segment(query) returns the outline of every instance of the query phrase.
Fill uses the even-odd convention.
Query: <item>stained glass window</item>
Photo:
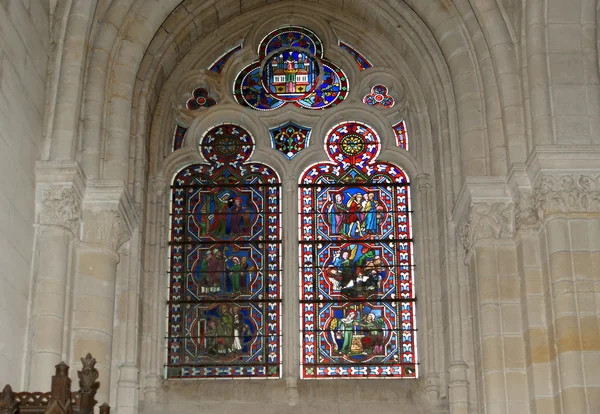
[[[216,100],[210,96],[209,92],[204,88],[197,88],[192,92],[192,96],[186,103],[186,108],[192,110],[197,110],[203,107],[208,108],[213,106],[217,104]]]
[[[224,124],[212,128],[201,140],[200,151],[207,163],[186,167],[176,175],[172,187],[171,227],[166,376],[170,378],[201,378],[242,377],[279,378],[281,374],[281,342],[280,338],[281,300],[280,253],[281,249],[280,210],[280,181],[275,171],[267,165],[249,162],[255,146],[254,138],[241,127],[233,124]]]
[[[417,361],[415,329],[415,302],[412,252],[411,217],[408,178],[399,166],[376,160],[381,148],[379,137],[371,127],[359,122],[346,122],[333,128],[326,138],[325,147],[330,161],[313,165],[306,170],[300,181],[299,219],[300,231],[301,360],[301,377],[309,378],[417,378]]]
[[[401,121],[392,126],[393,127],[396,139],[396,145],[404,150],[408,150],[408,141],[406,125],[406,121]]]
[[[289,26],[277,29],[267,35],[260,43],[258,49],[259,61],[251,63],[239,73],[234,85],[234,97],[239,104],[261,111],[275,110],[287,104],[292,104],[306,109],[317,110],[335,106],[343,101],[348,95],[349,83],[343,71],[333,63],[324,58],[323,44],[316,34],[306,28]]]
[[[231,58],[233,54],[242,48],[242,44],[239,44],[224,54],[215,61],[209,68],[209,70],[214,72],[219,74],[222,70],[226,62]]]
[[[172,151],[178,150],[178,149],[182,148],[185,142],[185,137],[187,130],[187,128],[178,124],[175,127],[175,129],[173,137],[172,147]]]
[[[363,71],[372,67],[372,64],[360,53],[353,47],[346,43],[340,40],[338,43],[340,47],[350,53],[355,60],[360,70]]]
[[[384,85],[379,84],[372,87],[371,92],[363,98],[363,103],[364,103],[370,106],[380,106],[386,108],[390,108],[394,106],[395,102],[394,98],[388,93],[388,88]]]
[[[301,126],[290,121],[275,128],[270,129],[272,147],[279,151],[289,160],[290,160],[309,145],[311,130],[310,128]]]

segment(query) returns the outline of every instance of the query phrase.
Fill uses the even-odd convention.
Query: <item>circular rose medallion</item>
[[[379,138],[373,129],[367,125],[359,122],[348,122],[339,124],[330,131],[325,143],[325,148],[333,162],[352,164],[367,163],[376,158],[380,149],[380,142]]]
[[[319,65],[316,59],[304,50],[288,49],[284,49],[276,52],[266,59],[263,70],[263,85],[266,91],[275,98],[285,101],[296,101],[304,98],[311,94],[317,87],[319,76]]]
[[[234,124],[223,124],[214,127],[206,133],[201,141],[200,148],[202,154],[207,161],[214,162],[222,162],[226,164],[240,164],[246,161],[250,156],[254,147],[254,140],[246,130],[241,127]]]
[[[340,149],[343,154],[349,157],[356,156],[362,154],[365,149],[366,144],[364,138],[361,136],[353,134],[349,134],[344,136],[340,139]]]
[[[238,153],[240,146],[239,140],[237,137],[230,135],[226,136],[221,136],[216,139],[214,145],[215,152],[221,157],[225,158],[233,155]]]

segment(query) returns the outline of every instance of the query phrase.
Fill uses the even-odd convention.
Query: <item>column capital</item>
[[[589,174],[578,173],[562,174],[542,174],[537,179],[532,192],[532,202],[539,218],[543,219],[548,216],[554,214],[593,213],[600,213],[600,174]]]
[[[36,222],[41,225],[58,226],[74,232],[79,224],[81,212],[82,195],[85,191],[85,176],[77,161],[39,161],[36,165],[36,191],[37,207]]]
[[[506,177],[467,177],[459,195],[453,214],[453,220],[457,225],[457,233],[459,240],[468,253],[478,240],[487,238],[498,239],[512,236],[514,231],[514,203],[508,187]]]
[[[466,251],[470,251],[476,242],[482,239],[489,238],[497,239],[512,236],[514,229],[513,217],[514,211],[514,207],[513,203],[497,202],[490,204],[483,202],[478,202],[471,205],[467,214],[461,221],[458,228],[458,236],[461,243]]]
[[[89,182],[83,201],[83,218],[82,241],[101,245],[110,249],[116,251],[126,242],[130,239],[134,229],[138,226],[138,220],[133,203],[128,193],[128,189],[122,181],[114,180],[95,180]]]
[[[420,173],[422,174],[418,174],[415,178],[416,187],[418,191],[420,191],[424,192],[432,188],[432,180],[430,175],[426,173]]]
[[[538,146],[527,161],[526,170],[532,184],[530,189],[532,204],[540,221],[553,214],[600,214],[600,169],[598,162],[600,155],[600,145],[554,145],[552,146]]]
[[[298,178],[295,176],[291,175],[286,175],[288,176],[285,176],[282,185],[283,183],[283,190],[288,193],[292,193],[296,190],[298,183]]]
[[[152,190],[155,194],[158,198],[159,197],[163,196],[169,187],[169,183],[167,183],[167,180],[162,176],[158,176],[153,178],[151,182],[152,184]]]
[[[63,227],[74,233],[80,221],[81,205],[81,196],[73,187],[63,186],[51,186],[43,189],[41,204],[38,217],[38,223],[43,225],[58,226]]]

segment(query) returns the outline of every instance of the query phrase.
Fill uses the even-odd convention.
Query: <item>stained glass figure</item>
[[[326,138],[325,147],[330,161],[313,165],[306,170],[300,180],[300,280],[302,343],[301,374],[303,378],[417,378],[417,359],[415,331],[415,300],[413,276],[411,220],[408,176],[398,166],[376,160],[381,148],[379,137],[370,126],[357,122],[346,122],[333,128]]]
[[[187,130],[187,128],[183,126],[176,124],[175,129],[173,137],[172,147],[172,151],[175,151],[183,147],[183,146],[185,142],[185,137]]]
[[[241,378],[246,377],[279,378],[281,374],[280,309],[281,305],[280,260],[281,241],[280,222],[280,181],[276,173],[267,165],[249,162],[256,143],[249,133],[239,126],[225,123],[213,128],[201,139],[200,150],[207,163],[193,165],[183,169],[175,177],[172,188],[170,260],[166,376],[170,378]]]
[[[363,99],[364,103],[370,106],[380,106],[386,108],[390,108],[394,106],[395,102],[394,98],[388,94],[388,88],[383,85],[379,84],[372,87],[371,93],[366,95]]]
[[[311,129],[309,128],[298,125],[290,121],[280,126],[270,130],[271,140],[273,148],[279,151],[290,160],[302,150],[308,146],[310,137]]]
[[[222,70],[226,62],[230,59],[233,54],[242,48],[242,44],[239,44],[233,48],[228,51],[216,60],[209,68],[209,70],[214,72],[217,73],[221,73]]]
[[[371,68],[373,65],[361,54],[353,47],[346,43],[340,40],[338,43],[340,47],[350,53],[355,60],[358,66],[361,71]]]
[[[192,93],[192,97],[187,101],[186,105],[187,109],[193,110],[197,110],[202,107],[208,108],[213,106],[217,103],[215,99],[210,96],[208,91],[204,88],[196,88]]]
[[[408,139],[407,134],[406,125],[405,121],[401,121],[394,125],[393,126],[394,131],[396,138],[396,145],[399,147],[405,149],[403,150],[408,150]]]
[[[287,104],[291,104],[308,109],[318,110],[337,105],[348,96],[349,84],[347,77],[339,67],[323,58],[323,46],[319,38],[310,30],[299,27],[285,27],[273,31],[263,39],[258,48],[259,60],[246,67],[239,73],[234,85],[234,97],[239,104],[263,111],[277,109]]]

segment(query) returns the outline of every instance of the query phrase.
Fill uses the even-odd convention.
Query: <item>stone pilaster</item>
[[[537,177],[532,193],[532,199],[541,229],[539,236],[543,284],[547,304],[550,310],[547,314],[550,346],[548,358],[555,371],[558,396],[554,401],[563,412],[594,412],[600,409],[600,373],[596,368],[600,363],[599,298],[600,288],[600,274],[598,270],[600,263],[600,176],[597,171],[593,172],[580,170],[571,172],[561,171],[542,171]]]
[[[528,379],[530,413],[549,414],[554,413],[554,399],[557,391],[556,382],[557,375],[554,365],[550,360],[551,350],[549,339],[547,311],[547,299],[542,276],[539,234],[540,228],[538,213],[534,202],[529,179],[526,175],[524,168],[514,168],[509,179],[509,183],[515,204],[515,235],[514,239],[517,251],[517,267],[520,278],[521,304],[521,315],[525,348],[525,362]]]
[[[84,180],[78,165],[72,162],[40,162],[37,166],[37,201],[36,236],[35,245],[38,250],[37,260],[34,264],[34,279],[32,294],[32,310],[30,322],[30,336],[28,361],[29,371],[28,388],[35,390],[49,389],[51,377],[55,371],[55,365],[65,358],[67,346],[65,340],[68,330],[68,317],[65,313],[68,302],[68,288],[71,271],[72,243],[80,222],[81,198]]]
[[[119,182],[103,182],[89,183],[83,202],[83,227],[81,232],[82,240],[78,250],[76,292],[74,306],[73,339],[73,355],[84,355],[89,352],[95,356],[98,362],[97,368],[100,374],[99,380],[101,385],[96,398],[100,402],[109,402],[112,358],[112,350],[117,269],[119,258],[118,250],[131,236],[133,230],[137,225],[137,220],[125,186]]]
[[[480,409],[488,413],[529,412],[529,402],[527,376],[525,368],[525,353],[521,315],[519,273],[517,269],[517,251],[513,241],[514,231],[514,204],[504,179],[484,178],[468,181],[454,216],[459,223],[457,235],[466,252],[465,260],[471,281],[474,322],[476,377]]]

